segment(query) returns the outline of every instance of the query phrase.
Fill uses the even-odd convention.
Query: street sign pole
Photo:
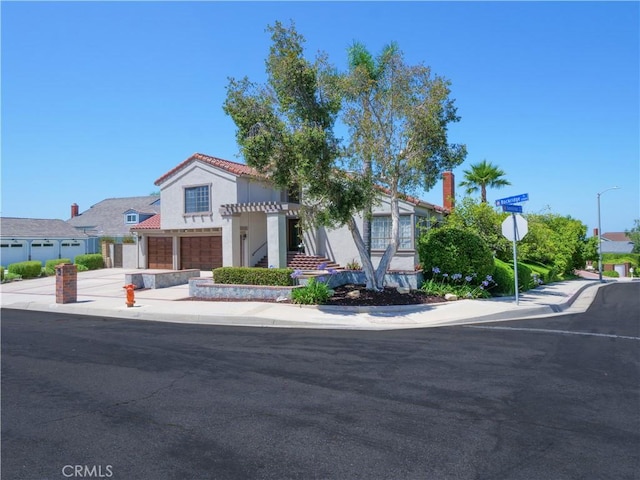
[[[518,238],[517,224],[516,219],[516,214],[512,212],[513,228],[513,247],[514,269],[515,293],[516,305],[519,306],[519,290],[518,279],[517,258],[517,243],[516,239]]]

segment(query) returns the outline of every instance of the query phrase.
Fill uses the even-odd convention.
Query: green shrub
[[[349,262],[345,265],[346,270],[362,270],[362,268],[359,262],[355,259],[354,259]]]
[[[460,274],[464,277],[475,274],[477,278],[483,279],[488,275],[492,275],[494,268],[493,256],[489,248],[479,236],[473,232],[452,227],[445,227],[431,230],[426,236],[421,237],[418,243],[418,251],[421,265],[427,278],[431,278],[433,270],[438,268],[440,272],[450,274]]]
[[[42,262],[38,261],[26,261],[12,264],[8,266],[8,272],[19,276],[24,279],[31,278],[36,278],[42,276]]]
[[[115,238],[110,236],[104,236],[99,238],[99,240],[101,244],[106,243],[112,244],[117,242],[116,241]]]
[[[122,243],[125,244],[136,244],[135,237],[134,237],[130,235],[128,236],[124,236],[122,239]]]
[[[602,275],[606,277],[618,278],[619,277],[619,273],[618,272],[614,270],[612,271],[607,270],[602,272]]]
[[[515,295],[515,286],[513,265],[497,259],[495,259],[495,270],[493,276],[493,278],[497,285],[494,290],[496,294],[511,295]],[[518,261],[518,287],[520,292],[529,290],[535,287],[536,285],[533,278],[533,271],[526,265]]]
[[[4,266],[0,266],[0,282],[4,280],[4,276],[5,268]]]
[[[104,262],[103,258],[101,254],[87,254],[83,255],[77,255],[75,258],[75,265],[82,265],[86,266],[90,270],[94,270],[104,268]]]
[[[70,264],[73,262],[69,259],[67,258],[63,258],[59,259],[47,260],[45,263],[45,271],[46,275],[50,276],[55,274],[55,267],[60,264]]]
[[[221,267],[213,270],[213,279],[215,283],[224,284],[257,285],[290,286],[294,284],[294,280],[291,276],[293,269],[289,268],[267,268],[269,269],[254,267]]]
[[[510,265],[498,259],[495,259],[495,268],[493,278],[496,283],[496,286],[494,292],[498,294],[509,295],[514,295],[514,271]]]
[[[78,264],[76,265],[77,269],[77,272],[82,272],[89,271],[89,268],[86,266],[82,264]]]
[[[325,282],[318,282],[315,278],[311,278],[305,286],[293,289],[292,292],[292,302],[296,304],[325,304],[331,295],[332,291]]]
[[[531,289],[535,287],[533,276],[533,271],[526,265],[524,263],[518,262],[517,266],[518,272],[518,281],[519,291],[526,291]]]

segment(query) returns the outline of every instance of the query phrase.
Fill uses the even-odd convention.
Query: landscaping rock
[[[448,293],[447,292],[444,297],[446,301],[454,301],[458,300],[458,296],[454,294]]]

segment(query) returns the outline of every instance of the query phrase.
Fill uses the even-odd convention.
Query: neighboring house
[[[631,239],[623,232],[608,232],[602,234],[602,240],[605,241],[628,242],[631,242]]]
[[[608,232],[602,234],[601,238],[602,240],[602,253],[632,253],[634,245],[630,238],[623,232]]]
[[[74,261],[75,256],[87,253],[89,238],[83,233],[78,231],[63,220],[57,219],[42,219],[2,217],[0,221],[0,264],[6,268],[9,264],[30,260],[38,260],[44,262],[55,259],[68,258]]]
[[[94,205],[80,214],[78,205],[74,203],[71,207],[71,218],[66,222],[76,229],[92,237],[111,237],[118,242],[131,235],[130,228],[160,212],[160,197],[156,195],[119,198],[112,198],[106,199]],[[99,246],[97,240],[93,247],[97,253]]]
[[[282,267],[287,265],[288,252],[298,251],[300,242],[304,243],[306,253],[326,258],[342,266],[354,260],[359,261],[359,255],[347,227],[332,229],[319,228],[300,237],[298,229],[298,204],[295,196],[274,187],[265,177],[246,165],[196,153],[159,178],[154,184],[160,187],[161,199],[160,213],[132,227],[131,231],[138,237],[137,267],[172,269],[198,268],[205,270],[222,266],[254,266],[262,262],[269,266]],[[441,219],[448,210],[408,197],[400,201],[400,249],[391,264],[391,269],[413,269],[418,262],[416,241],[421,226],[428,228],[432,221]],[[372,257],[376,266],[389,240],[391,225],[388,199],[383,198],[381,204],[374,208],[372,224]],[[445,176],[446,201],[453,199],[453,174]],[[358,223],[362,229],[362,218]]]

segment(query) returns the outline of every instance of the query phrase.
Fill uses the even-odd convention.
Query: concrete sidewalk
[[[597,289],[613,282],[600,283],[596,280],[584,279],[560,282],[540,287],[520,295],[520,303],[516,306],[514,297],[483,300],[462,300],[432,305],[371,307],[302,306],[287,304],[256,302],[218,302],[183,300],[189,297],[188,285],[152,290],[136,291],[136,305],[130,308],[125,305],[124,274],[138,271],[114,268],[79,273],[77,303],[57,304],[55,297],[55,276],[1,284],[2,308],[169,322],[237,326],[383,330],[388,329],[419,328],[515,319],[564,312],[578,312],[586,310],[595,296]],[[204,277],[212,272],[202,272]]]

